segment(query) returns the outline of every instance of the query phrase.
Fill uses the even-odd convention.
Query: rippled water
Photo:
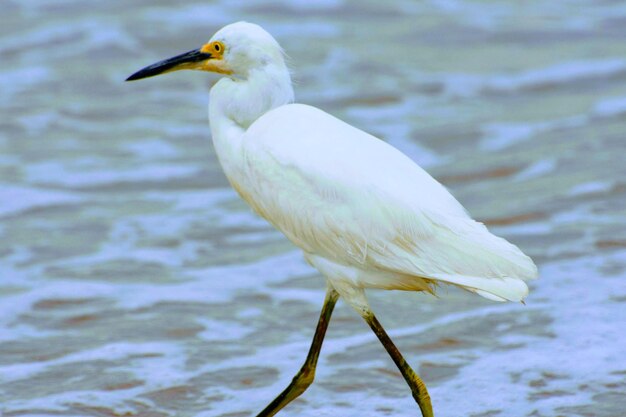
[[[528,252],[540,265],[541,279],[533,283],[527,305],[494,303],[450,287],[437,298],[412,293],[370,291],[371,304],[408,359],[429,384],[437,416],[622,416],[626,407],[626,266],[626,3],[617,1],[508,1],[433,0],[420,2],[268,1],[179,2],[151,1],[3,0],[0,31],[0,410],[7,416],[249,416],[260,410],[286,385],[304,358],[323,298],[324,282],[281,235],[250,212],[228,187],[214,156],[205,114],[212,75],[184,72],[130,84],[122,82],[128,74],[157,60],[197,47],[222,25],[238,20],[256,21],[271,31],[291,56],[298,101],[313,104],[387,140],[419,162],[448,187],[475,217]],[[340,302],[323,349],[315,385],[280,414],[287,416],[416,416],[417,409],[393,364],[357,315]]]

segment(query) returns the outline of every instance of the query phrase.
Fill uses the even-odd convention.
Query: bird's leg
[[[389,354],[400,371],[411,390],[413,396],[420,408],[423,417],[434,417],[430,397],[424,382],[413,370],[406,361],[398,349],[387,334],[382,326],[370,309],[367,309],[361,312],[362,316],[369,325]]]
[[[333,310],[340,295],[334,289],[329,286],[327,292],[315,333],[306,359],[303,365],[286,389],[282,392],[262,411],[256,417],[268,417],[273,416],[290,402],[299,396],[310,386],[314,379],[317,362],[323,341]]]

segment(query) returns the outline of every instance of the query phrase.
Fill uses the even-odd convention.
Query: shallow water
[[[409,361],[428,382],[437,416],[622,416],[626,407],[626,332],[626,166],[626,3],[614,1],[492,1],[436,0],[421,2],[268,1],[192,2],[182,5],[144,1],[4,0],[0,28],[0,406],[4,416],[250,416],[264,407],[289,381],[304,359],[324,294],[324,282],[283,237],[255,215],[229,189],[214,156],[206,119],[207,91],[215,77],[199,73],[178,73],[127,85],[122,79],[145,65],[200,45],[220,26],[239,19],[260,23],[276,36],[291,57],[298,101],[321,107],[399,147],[450,188],[474,216],[530,254],[540,266],[541,279],[532,283],[527,305],[493,303],[454,288],[443,288],[439,298],[411,293],[370,291],[371,304]],[[317,416],[416,415],[417,409],[393,364],[356,314],[340,302],[323,349],[315,384],[280,415]]]

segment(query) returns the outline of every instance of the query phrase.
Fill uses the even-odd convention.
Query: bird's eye
[[[216,52],[220,52],[221,50],[222,49],[220,44],[219,43],[215,43],[213,47]]]

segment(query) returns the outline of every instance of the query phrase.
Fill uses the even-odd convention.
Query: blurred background
[[[442,288],[438,298],[412,293],[370,291],[372,306],[408,360],[428,383],[437,416],[621,416],[626,408],[626,281],[626,2],[604,0],[498,1],[458,0],[400,1],[154,1],[2,0],[0,22],[0,411],[6,416],[250,416],[261,410],[289,381],[304,360],[324,295],[325,283],[285,238],[252,213],[228,186],[214,155],[207,118],[208,90],[217,77],[197,72],[179,72],[135,83],[122,82],[129,74],[151,63],[200,46],[221,26],[241,19],[258,23],[272,33],[290,55],[297,101],[315,105],[395,145],[444,183],[475,217],[531,255],[540,267],[541,279],[532,283],[527,304],[497,304],[453,288]],[[418,410],[396,368],[360,318],[340,301],[322,352],[315,385],[280,414],[286,416],[415,416]]]

